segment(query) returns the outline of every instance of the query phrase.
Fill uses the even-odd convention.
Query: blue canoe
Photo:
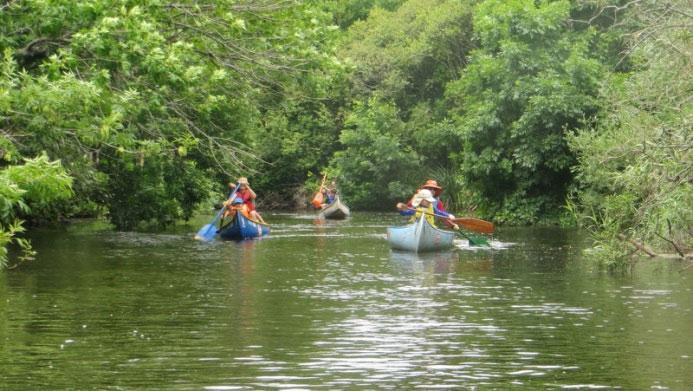
[[[238,240],[249,239],[269,235],[270,231],[269,225],[256,222],[247,218],[241,213],[236,213],[232,221],[218,230],[217,233],[221,238],[226,239]]]
[[[417,221],[405,226],[396,226],[387,228],[387,237],[390,244],[394,249],[416,252],[421,252],[436,251],[448,249],[453,246],[453,240],[455,236],[455,232],[442,230],[431,225],[423,214]]]

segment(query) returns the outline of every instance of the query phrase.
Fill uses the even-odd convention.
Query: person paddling
[[[442,187],[438,185],[437,181],[432,179],[428,179],[423,186],[420,187],[416,192],[417,192],[423,189],[427,189],[431,191],[436,201],[435,202],[436,207],[441,211],[446,211],[444,204],[440,197],[441,193],[442,193],[443,189]],[[407,202],[407,206],[411,207],[412,205],[413,197]]]
[[[401,202],[397,204],[397,208],[400,214],[405,216],[409,215],[413,215],[410,221],[416,221],[424,213],[430,224],[435,226],[434,219],[434,215],[439,215],[447,218],[446,223],[450,225],[454,230],[459,230],[459,226],[454,222],[455,216],[440,209],[436,206],[437,201],[430,189],[420,189],[411,200],[411,207]]]
[[[242,200],[243,204],[247,209],[251,219],[257,221],[261,223],[266,224],[266,223],[256,209],[254,202],[257,196],[255,192],[250,188],[248,180],[246,177],[240,177],[237,181],[239,188],[236,194],[236,199]],[[228,196],[230,196],[231,192],[235,189],[235,184],[229,182],[229,188],[230,188]],[[229,205],[232,201],[226,200],[222,205]]]
[[[336,180],[332,179],[330,182],[329,187],[322,186],[321,191],[323,194],[323,202],[321,206],[322,210],[323,209],[330,204],[331,204],[335,201],[337,194],[337,189]]]

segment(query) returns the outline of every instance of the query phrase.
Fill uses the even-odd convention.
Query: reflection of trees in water
[[[392,250],[389,257],[390,262],[395,265],[396,269],[405,274],[456,274],[471,271],[487,273],[491,271],[494,267],[493,254],[483,253],[484,254],[454,251],[423,253],[416,254],[416,253]]]
[[[232,273],[230,281],[233,283],[230,289],[234,298],[229,320],[231,324],[230,330],[233,332],[238,343],[244,345],[253,340],[254,321],[257,317],[257,311],[255,304],[255,289],[253,281],[253,274],[255,267],[255,248],[256,240],[244,240],[230,243],[229,253],[231,262]]]
[[[494,267],[493,255],[487,255],[483,257],[474,257],[473,259],[469,259],[459,266],[460,269],[465,268],[463,269],[470,270],[476,272],[480,272],[484,274],[492,271]]]
[[[456,252],[444,252],[418,253],[392,250],[389,257],[391,263],[401,272],[407,274],[435,274],[454,273],[459,256]]]
[[[321,249],[325,247],[327,241],[325,236],[323,235],[327,229],[324,218],[323,220],[318,218],[313,220],[313,223],[315,227],[315,234],[316,232],[315,240],[315,244],[316,248],[320,248]]]

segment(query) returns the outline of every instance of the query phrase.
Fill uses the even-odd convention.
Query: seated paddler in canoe
[[[221,205],[223,205],[212,221],[201,228],[195,236],[195,240],[200,240],[208,242],[213,241],[216,234],[223,238],[228,239],[243,239],[257,237],[269,234],[269,227],[260,215],[255,209],[254,200],[256,196],[255,192],[250,188],[247,178],[241,176],[236,184],[230,183],[226,199]],[[230,222],[224,224],[224,219],[231,217]],[[219,220],[220,229],[217,229],[216,224]]]
[[[317,192],[313,198],[312,202],[316,209],[323,209],[335,202],[337,196],[337,192],[336,179],[331,179],[329,187],[325,185],[325,181],[327,174],[326,172],[323,177],[320,185]]]
[[[247,219],[258,221],[250,217],[251,213],[247,206],[241,198],[236,198],[229,202],[228,200],[223,202],[223,205],[227,206],[226,210],[223,215],[219,226],[224,226],[224,222],[227,218],[234,219],[239,212],[241,214]]]
[[[265,224],[267,224],[257,211],[254,202],[257,196],[255,192],[250,188],[249,183],[246,177],[240,177],[237,182],[237,184],[229,183],[229,191],[227,194],[227,199],[221,204],[228,207],[221,219],[221,225],[223,225],[223,221],[228,217],[232,217],[237,212],[239,211],[248,219]],[[234,198],[231,198],[236,187],[238,187]]]
[[[447,218],[446,223],[455,230],[459,230],[459,226],[454,222],[455,216],[443,210],[440,210],[437,205],[438,201],[430,190],[426,188],[421,188],[414,196],[408,204],[400,203],[396,204],[400,214],[406,216],[412,216],[410,222],[417,221],[421,216],[423,214],[432,226],[436,228],[435,219],[436,216]]]
[[[455,232],[436,228],[435,217],[442,218],[452,226],[458,228],[454,222],[450,220],[454,216],[437,208],[432,192],[427,189],[420,189],[411,200],[411,208],[401,202],[396,205],[400,214],[412,216],[409,225],[388,227],[387,234],[388,241],[393,249],[417,252],[438,251],[452,248]]]
[[[334,202],[337,196],[337,189],[336,180],[332,179],[330,183],[329,187],[321,186],[320,192],[323,194],[322,201],[319,208],[323,209]]]
[[[430,190],[435,200],[434,205],[439,211],[446,212],[446,210],[442,199],[441,198],[441,193],[443,192],[443,188],[439,185],[436,180],[428,179],[424,184],[416,190],[415,195],[419,191],[425,189]],[[407,207],[412,207],[412,202],[414,198],[413,196],[407,203]],[[452,227],[452,222],[445,220],[445,225],[448,227]]]
[[[350,209],[341,200],[338,193],[336,180],[332,179],[328,188],[322,184],[319,191],[313,201],[316,208],[320,210],[318,217],[321,219],[346,219],[350,214]]]
[[[262,218],[256,210],[253,201],[256,197],[249,185],[246,178],[243,177],[238,179],[238,184],[228,196],[226,201],[223,203],[224,219],[229,219],[226,223],[222,220],[220,227],[216,232],[222,239],[239,240],[251,239],[269,235],[270,231],[270,226],[265,223]]]
[[[453,215],[446,212],[442,201],[439,197],[443,190],[435,180],[429,179],[425,183],[417,192],[413,198],[405,205],[398,204],[398,209],[403,210],[399,213],[406,215],[416,215],[411,221],[415,221],[420,214],[425,214],[429,222],[434,225],[434,217],[446,218],[444,222],[446,226],[453,229],[468,240],[471,245],[481,245],[491,247],[489,243],[482,238],[468,235],[459,230],[459,224],[468,229],[484,233],[492,233],[494,230],[494,225],[490,222],[474,218],[457,218]],[[425,197],[433,196],[424,201],[417,201],[423,191],[430,193],[424,193]],[[427,203],[432,204],[432,206],[420,206]],[[416,206],[415,201],[419,204]],[[419,211],[425,208],[425,210]]]

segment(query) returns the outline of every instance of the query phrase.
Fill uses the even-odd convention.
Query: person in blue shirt
[[[329,188],[324,186],[323,186],[321,190],[323,194],[323,202],[320,208],[324,208],[328,205],[331,204],[335,201],[337,194],[337,189],[336,180],[332,179],[329,184]]]
[[[436,200],[435,206],[441,211],[446,211],[444,204],[440,197],[443,190],[443,188],[439,186],[436,180],[428,179],[423,186],[416,190],[417,192],[423,189],[427,189],[430,190]],[[412,199],[407,202],[407,206],[412,207],[411,202],[412,204],[413,196]]]
[[[397,204],[397,208],[400,214],[406,216],[414,216],[409,220],[412,222],[417,220],[424,213],[430,224],[435,226],[434,219],[435,215],[442,217],[446,217],[449,224],[454,230],[459,230],[459,226],[454,222],[455,216],[447,212],[440,210],[436,205],[437,201],[430,189],[420,189],[411,200],[411,208],[401,202]]]
[[[327,198],[326,196],[327,204],[330,204],[334,202],[336,198],[336,190],[335,188],[331,188],[327,193]]]

